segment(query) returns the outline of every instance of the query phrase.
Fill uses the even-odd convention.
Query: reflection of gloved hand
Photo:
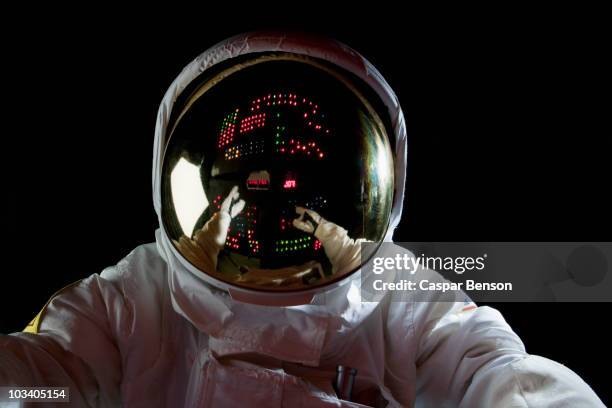
[[[229,214],[232,219],[238,215],[244,208],[245,204],[245,201],[241,199],[237,202],[234,203],[234,200],[238,200],[239,197],[238,186],[234,186],[228,195],[222,203],[220,208],[220,212]]]
[[[294,227],[308,233],[315,234],[318,225],[325,221],[319,214],[312,210],[302,207],[296,206],[296,213],[300,215],[299,217],[293,220]]]
[[[232,219],[236,216],[244,209],[245,203],[242,199],[236,202],[239,198],[238,186],[234,186],[228,195],[223,201],[219,211],[213,214],[213,215],[200,230],[196,231],[192,239],[184,235],[175,243],[180,251],[193,263],[200,268],[208,272],[212,272],[216,271],[218,253],[224,248],[228,229]]]
[[[361,264],[361,243],[367,240],[361,239],[354,240],[348,236],[347,230],[333,223],[326,220],[316,212],[302,207],[296,207],[296,213],[300,216],[293,220],[293,226],[298,229],[312,234],[320,241],[331,264],[333,274],[343,273],[351,271]]]

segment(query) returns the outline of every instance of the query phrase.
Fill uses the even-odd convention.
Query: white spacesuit
[[[390,241],[401,216],[406,167],[406,139],[403,116],[394,93],[373,66],[352,49],[333,41],[271,33],[258,33],[236,36],[206,51],[183,70],[167,92],[159,109],[155,139],[153,171],[154,204],[160,220],[155,243],[139,246],[117,264],[59,291],[23,332],[0,337],[0,385],[69,387],[72,406],[181,407],[283,406],[336,407],[384,406],[467,407],[604,406],[588,385],[567,367],[545,358],[527,354],[522,343],[497,310],[462,301],[452,302],[397,300],[391,292],[376,302],[361,302],[359,269],[311,290],[259,290],[251,286],[239,286],[245,276],[217,283],[218,275],[201,273],[182,251],[178,235],[172,238],[168,222],[163,220],[163,163],[175,102],[191,82],[215,66],[253,54],[278,51],[321,60],[347,71],[364,82],[381,101],[387,112],[394,159],[394,193],[388,223],[379,241]],[[351,401],[341,400],[332,386],[338,365],[356,369]],[[307,225],[300,208],[300,219],[293,225],[303,230],[348,239],[346,230],[333,223],[318,225],[320,218]],[[229,211],[224,230],[245,205],[239,202],[237,211]],[[274,176],[251,183],[260,186],[272,181]],[[259,244],[250,242],[253,252]]]

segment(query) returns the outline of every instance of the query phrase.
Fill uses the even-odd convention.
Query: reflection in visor
[[[282,160],[322,160],[326,156],[322,146],[333,136],[324,121],[325,116],[318,104],[303,96],[285,90],[284,92],[275,91],[253,98],[243,107],[236,107],[225,115],[219,127],[217,145],[221,157],[228,161],[256,159],[263,157],[277,156]],[[317,239],[293,228],[292,222],[295,217],[295,205],[303,205],[312,210],[321,211],[326,200],[321,196],[300,201],[301,190],[297,184],[297,171],[285,171],[282,177],[275,177],[275,186],[268,170],[250,171],[244,187],[251,192],[260,191],[285,191],[287,205],[277,208],[275,220],[266,219],[265,229],[278,229],[273,239],[266,239],[263,245],[258,238],[262,234],[256,220],[260,217],[256,205],[247,203],[246,211],[240,214],[231,222],[225,244],[225,248],[231,248],[235,254],[250,257],[273,253],[275,259],[291,258],[292,263],[296,256],[305,259],[321,249],[321,244]],[[283,266],[277,262],[263,261],[264,266]],[[217,167],[222,170],[228,165],[222,162]],[[270,230],[265,235],[270,236]]]
[[[306,64],[283,61],[263,64],[243,70],[194,97],[173,129],[164,157],[164,190],[163,219],[167,231],[179,252],[197,268],[216,278],[246,287],[269,289],[294,289],[324,284],[360,266],[359,239],[379,241],[384,234],[390,213],[393,188],[393,160],[384,127],[372,109],[365,105],[352,88],[332,76]],[[166,174],[184,174],[185,161],[197,168],[204,197],[191,196],[194,200],[189,211],[174,192],[182,182]],[[189,183],[194,184],[192,170]],[[172,191],[171,201],[167,191]]]
[[[171,185],[172,199],[174,206],[177,210],[178,221],[184,234],[191,236],[198,219],[202,213],[209,205],[201,184],[199,174],[199,168],[182,158],[176,165],[172,171],[171,176]]]

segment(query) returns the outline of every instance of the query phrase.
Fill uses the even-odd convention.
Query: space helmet
[[[404,191],[398,192],[397,112],[401,116],[396,99],[383,91],[390,90],[380,75],[357,53],[337,42],[314,37],[282,34],[283,45],[271,40],[280,34],[259,34],[239,36],[222,43],[205,53],[210,60],[196,60],[199,69],[175,91],[170,110],[164,111],[163,142],[156,145],[159,156],[159,176],[156,181],[159,191],[158,212],[163,235],[181,264],[210,284],[239,298],[265,304],[271,299],[308,299],[310,295],[340,285],[350,279],[373,254],[374,244],[366,254],[363,243],[378,244],[388,239],[397,224],[393,212]],[[350,65],[360,60],[360,71]],[[372,86],[372,75],[379,86]]]

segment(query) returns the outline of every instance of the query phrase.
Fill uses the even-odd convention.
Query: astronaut
[[[387,293],[374,300],[362,298],[362,267],[368,256],[361,243],[389,244],[402,213],[406,164],[406,136],[403,116],[395,94],[377,70],[357,52],[338,42],[300,35],[260,32],[233,37],[204,52],[182,71],[167,91],[158,112],[153,158],[153,198],[160,225],[156,232],[156,242],[139,246],[119,262],[58,292],[23,332],[0,337],[0,386],[68,386],[73,406],[125,406],[218,407],[245,406],[379,407],[604,406],[592,389],[568,368],[545,358],[527,354],[523,344],[496,309],[476,306],[464,297],[449,301],[430,294],[426,301]],[[433,271],[426,271],[434,279],[442,279]]]

